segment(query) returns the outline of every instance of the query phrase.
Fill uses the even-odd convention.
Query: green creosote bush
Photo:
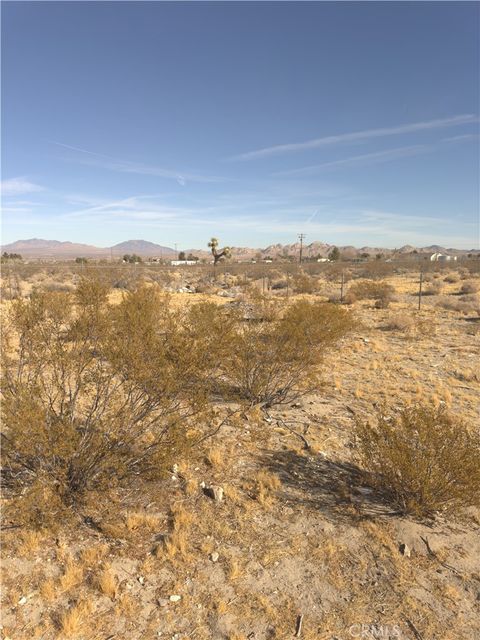
[[[377,300],[382,299],[387,300],[392,299],[395,294],[395,288],[391,285],[383,281],[363,280],[354,283],[349,287],[348,294],[355,296],[356,300],[373,299]]]
[[[16,498],[15,504],[24,520],[37,521],[58,517],[59,508],[70,509],[79,504],[88,493],[131,481],[138,476],[149,479],[160,477],[180,452],[188,448],[187,428],[189,419],[205,411],[205,393],[192,384],[192,358],[188,341],[181,333],[173,314],[157,295],[142,288],[126,296],[116,308],[107,303],[107,288],[98,282],[81,280],[76,296],[61,292],[36,292],[28,302],[20,300],[13,303],[3,337],[3,373],[2,462],[4,483]]]
[[[378,410],[374,420],[357,420],[356,431],[356,441],[359,460],[366,472],[368,482],[383,492],[394,507],[403,513],[424,517],[428,517],[440,512],[453,512],[465,507],[480,504],[480,436],[478,430],[471,430],[456,417],[450,414],[443,408],[416,405],[393,412],[384,407]]]
[[[333,346],[356,325],[352,315],[345,309],[319,302],[298,301],[292,304],[283,315],[268,323],[238,322],[238,327],[225,358],[224,366],[225,378],[241,397],[252,404],[263,404],[268,406],[290,402],[301,396],[318,388],[319,382],[319,368],[324,352]]]

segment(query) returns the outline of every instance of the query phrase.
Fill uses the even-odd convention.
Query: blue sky
[[[30,237],[77,241],[106,246],[136,237],[180,248],[203,247],[213,234],[224,244],[257,246],[294,242],[299,231],[307,234],[307,240],[360,246],[443,245],[469,249],[479,245],[479,3],[310,3],[2,2],[2,243]]]

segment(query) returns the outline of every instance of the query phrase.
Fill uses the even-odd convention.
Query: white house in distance
[[[198,261],[194,260],[173,260],[171,261],[170,262],[171,266],[191,265],[196,265]]]
[[[457,256],[453,256],[445,254],[437,253],[435,253],[430,256],[430,261],[438,261],[442,262],[451,261],[455,261],[457,260]]]

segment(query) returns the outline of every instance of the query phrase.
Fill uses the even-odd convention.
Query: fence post
[[[422,295],[423,275],[423,270],[421,270],[420,273],[419,287],[418,306],[418,310],[422,309],[421,308]]]
[[[344,297],[344,272],[342,269],[341,278],[341,287],[340,298],[340,302],[343,303]]]

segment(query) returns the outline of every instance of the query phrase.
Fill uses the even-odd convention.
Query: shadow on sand
[[[267,453],[262,459],[263,466],[278,476],[281,482],[285,500],[292,505],[301,505],[321,510],[326,516],[336,520],[343,519],[349,520],[367,518],[374,516],[390,516],[399,515],[397,511],[392,511],[382,494],[365,485],[365,477],[360,468],[354,465],[329,460],[317,455],[304,456],[292,451]]]

